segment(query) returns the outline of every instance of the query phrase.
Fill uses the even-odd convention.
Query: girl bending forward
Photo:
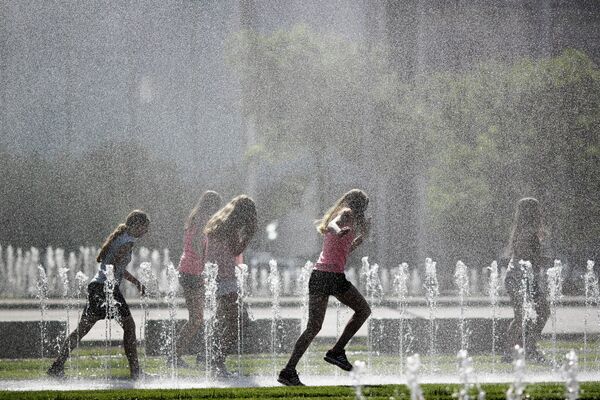
[[[106,266],[111,264],[114,268],[115,286],[113,292],[118,320],[124,331],[123,343],[126,357],[129,363],[130,374],[132,379],[138,379],[141,374],[137,354],[135,324],[128,305],[120,290],[120,285],[123,278],[134,284],[143,294],[146,288],[132,275],[125,269],[131,260],[132,251],[135,240],[141,237],[148,232],[150,221],[145,213],[136,209],[128,215],[125,223],[118,226],[105,241],[96,260],[101,264],[97,273],[88,285],[88,299],[77,328],[72,332],[61,347],[59,355],[47,372],[49,376],[64,377],[64,365],[70,353],[81,339],[87,334],[97,321],[111,317],[107,312],[107,302],[104,287],[107,279]]]
[[[343,195],[328,212],[317,223],[317,229],[324,237],[322,251],[311,275],[309,282],[309,315],[306,329],[298,339],[286,367],[281,370],[277,379],[279,383],[289,386],[302,386],[296,370],[296,366],[310,344],[321,329],[327,308],[329,296],[334,296],[343,304],[354,310],[354,314],[348,322],[336,344],[326,353],[324,360],[347,371],[352,370],[352,365],[346,357],[344,348],[350,340],[364,323],[371,313],[371,309],[363,296],[346,278],[344,273],[347,257],[355,248],[361,244],[368,231],[369,224],[364,214],[368,204],[368,197],[362,190],[354,189]]]

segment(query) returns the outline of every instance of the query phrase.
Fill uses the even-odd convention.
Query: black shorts
[[[203,276],[199,275],[195,275],[184,273],[180,273],[179,282],[183,289],[192,291],[195,290],[200,290],[203,288],[204,280]]]
[[[313,270],[309,280],[309,294],[332,295],[339,295],[344,293],[354,286],[347,280],[344,273],[326,272],[325,271]]]
[[[83,315],[86,315],[95,319],[106,319],[107,315],[106,298],[104,291],[104,283],[92,282],[88,286],[88,301],[83,311]],[[129,307],[117,285],[114,290],[113,295],[115,302],[117,314],[121,320],[128,318],[131,314]]]

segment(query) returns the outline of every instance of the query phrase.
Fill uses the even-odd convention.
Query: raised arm
[[[330,221],[327,227],[328,231],[337,234],[338,236],[342,236],[349,232],[350,228],[347,226],[353,222],[353,217],[352,212],[349,208],[345,208],[340,211],[340,213]]]

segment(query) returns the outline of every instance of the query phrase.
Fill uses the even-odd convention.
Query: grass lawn
[[[332,376],[331,386],[317,386],[296,388],[276,387],[183,389],[119,389],[80,391],[36,391],[20,392],[0,391],[0,399],[34,399],[55,400],[82,399],[225,399],[232,398],[257,399],[356,399],[355,387],[349,386],[335,386],[335,377],[345,373],[321,360],[327,348],[325,344],[315,344],[298,367],[301,377],[306,370],[312,375]],[[119,381],[128,377],[127,363],[120,347],[82,347],[75,350],[66,368],[67,377],[102,381],[107,378]],[[288,355],[280,355],[274,358],[269,354],[254,354],[228,357],[227,364],[231,371],[243,370],[243,376],[274,376],[276,371],[285,364]],[[0,381],[12,381],[46,379],[45,372],[53,360],[47,359],[26,359],[22,360],[0,360]],[[362,360],[371,364],[371,375],[384,374],[400,374],[401,365],[397,356],[368,354],[364,345],[359,343],[347,349],[350,360]],[[363,386],[363,396],[368,399],[410,399],[410,393],[406,385]],[[425,375],[434,365],[439,374],[458,377],[456,356],[448,355],[439,355],[434,357],[422,356],[422,371]],[[560,382],[528,384],[526,391],[529,399],[565,399],[565,385]],[[488,355],[475,355],[473,361],[475,374],[494,372],[505,375],[512,374],[513,365],[499,362],[499,357]],[[457,384],[421,384],[426,399],[456,399],[459,388]],[[166,365],[164,357],[145,357],[141,346],[140,351],[140,361],[145,371],[169,378],[171,371]],[[178,377],[192,379],[205,379],[204,365],[195,366],[195,357],[186,355],[185,360],[195,368],[178,370]],[[481,384],[487,399],[504,399],[509,385],[505,384]],[[600,383],[586,382],[581,384],[580,399],[600,398]],[[598,355],[595,351],[586,357],[586,361],[580,356],[579,371],[599,371]],[[583,344],[574,342],[562,342],[557,345],[561,365],[567,351],[573,348],[579,350]],[[527,364],[528,375],[551,370],[549,365]],[[545,341],[542,346],[548,355],[552,345]]]

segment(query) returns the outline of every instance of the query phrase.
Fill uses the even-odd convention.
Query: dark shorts
[[[181,273],[179,277],[179,282],[183,289],[192,291],[196,290],[200,290],[203,288],[204,280],[203,276],[199,275],[194,275],[185,273]]]
[[[354,286],[347,280],[345,274],[341,273],[329,272],[313,270],[309,280],[309,294],[332,295],[339,295],[344,293]]]
[[[88,285],[88,301],[83,311],[83,314],[96,319],[106,319],[107,315],[106,300],[106,296],[104,292],[104,284],[96,282],[93,282]],[[113,293],[113,296],[116,303],[116,310],[117,314],[121,320],[128,318],[131,314],[129,307],[120,291],[118,286],[116,286]]]

